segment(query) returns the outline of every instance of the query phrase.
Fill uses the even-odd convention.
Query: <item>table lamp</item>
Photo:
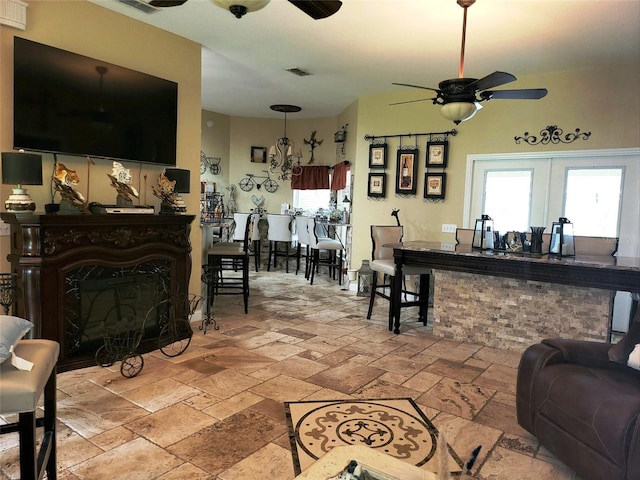
[[[7,212],[22,212],[35,210],[35,203],[23,185],[42,185],[42,157],[38,154],[25,153],[22,151],[18,152],[2,152],[1,156],[2,162],[2,184],[17,185],[17,187],[12,189],[12,193],[5,202],[5,207]]]
[[[190,170],[175,168],[167,168],[165,171],[165,176],[168,180],[176,182],[174,188],[175,199],[172,207],[173,213],[182,213],[186,212],[186,206],[180,194],[185,193],[190,193]]]

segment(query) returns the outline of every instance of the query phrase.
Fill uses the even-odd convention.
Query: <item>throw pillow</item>
[[[638,369],[633,364],[629,365],[629,357],[637,345],[640,344],[640,307],[636,313],[633,321],[626,335],[616,344],[609,349],[608,354],[609,360]]]
[[[25,334],[29,332],[34,325],[27,320],[19,317],[4,315],[0,315],[0,364],[11,357],[11,349]]]

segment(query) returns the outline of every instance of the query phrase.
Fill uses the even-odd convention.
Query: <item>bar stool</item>
[[[318,226],[315,218],[307,218],[311,253],[310,256],[310,265],[308,269],[310,280],[310,285],[312,285],[316,271],[320,265],[325,265],[329,267],[330,274],[338,272],[338,284],[341,285],[342,279],[343,257],[344,246],[339,240],[318,236],[317,231]],[[321,250],[327,251],[328,255],[327,258],[323,258],[319,255]]]
[[[58,342],[41,339],[33,340],[19,340],[14,347],[14,355],[33,363],[32,370],[20,370],[13,366],[9,358],[0,365],[0,415],[18,414],[18,421],[0,426],[0,434],[19,432],[20,478],[24,480],[33,480],[42,478],[46,470],[48,480],[57,479],[56,464],[56,369],[60,348]],[[36,418],[37,403],[44,392],[44,417]],[[39,452],[36,441],[36,431],[37,427],[44,427],[44,434]]]
[[[260,257],[261,245],[261,238],[259,228],[259,223],[257,218],[255,218],[253,224],[253,229],[250,241],[250,246],[253,250],[255,267],[255,271],[258,272],[261,259]],[[234,213],[233,217],[235,223],[235,227],[233,235],[233,240],[236,242],[243,242],[246,224],[248,219],[251,214],[247,213]]]
[[[427,322],[429,287],[431,270],[427,268],[414,267],[408,266],[402,269],[403,278],[398,284],[401,290],[399,294],[394,294],[393,290],[395,282],[396,267],[393,255],[393,249],[382,245],[402,242],[403,235],[403,226],[379,226],[371,225],[372,259],[370,266],[373,271],[370,300],[367,319],[371,318],[376,295],[389,301],[389,330],[393,330],[394,310],[400,312],[401,308],[419,306],[419,320],[426,326]],[[404,278],[408,275],[419,275],[419,292],[408,291],[404,286]],[[402,301],[402,294],[414,296],[414,301]],[[400,298],[400,303],[396,310],[393,303],[394,298]],[[383,276],[382,284],[378,284],[378,276],[381,272]]]
[[[308,229],[307,217],[299,215],[295,217],[297,243],[296,252],[296,275],[298,274],[300,267],[302,255],[305,259],[305,278],[308,278],[308,274],[310,250],[310,235]],[[305,250],[304,254],[302,251],[303,247]]]
[[[254,220],[254,215],[250,214],[245,224],[243,242],[239,243],[231,242],[220,242],[213,245],[208,251],[208,257],[207,268],[202,270],[208,274],[206,282],[207,288],[207,304],[212,305],[215,297],[219,295],[243,295],[244,309],[246,315],[248,311],[249,283],[249,247],[253,230]],[[240,269],[240,276],[236,275]]]
[[[277,260],[278,256],[284,256],[286,263],[286,273],[289,273],[289,258],[292,253],[291,249],[292,235],[291,227],[292,219],[290,215],[267,214],[268,226],[269,254],[268,262],[268,266],[267,270],[270,271],[272,255],[274,269],[277,265]],[[279,249],[279,244],[284,244],[284,249]]]

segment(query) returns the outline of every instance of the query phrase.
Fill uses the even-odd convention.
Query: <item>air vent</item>
[[[149,4],[141,0],[116,0],[119,2],[137,9],[143,12],[149,14],[157,13],[160,9]]]
[[[297,67],[287,68],[286,70],[291,73],[300,77],[307,76],[311,75],[311,73],[307,71]]]

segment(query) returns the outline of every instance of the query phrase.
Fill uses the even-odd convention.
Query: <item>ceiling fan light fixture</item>
[[[268,4],[270,0],[212,0],[214,4],[233,13],[239,19],[247,13],[256,11],[262,9]]]
[[[443,105],[440,110],[442,115],[449,120],[453,121],[456,125],[473,117],[478,110],[478,105],[474,102],[450,102]]]

